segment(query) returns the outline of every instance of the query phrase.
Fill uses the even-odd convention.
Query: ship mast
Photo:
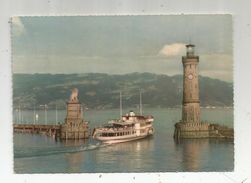
[[[122,92],[120,90],[120,117],[121,119],[123,114],[122,111]]]
[[[139,103],[140,111],[140,115],[142,115],[142,94],[140,89],[140,105]]]
[[[57,104],[55,109],[56,111],[55,110],[56,113],[56,123],[57,125],[58,117]]]

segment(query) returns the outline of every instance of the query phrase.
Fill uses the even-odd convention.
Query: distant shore
[[[202,106],[199,108],[204,109],[232,109],[235,107],[231,106]],[[13,110],[28,110],[32,111],[35,110],[40,111],[44,111],[44,108],[39,107],[39,106],[34,109],[35,108],[24,108],[26,107],[22,108],[23,107],[19,108],[19,106],[15,106],[14,105]],[[144,109],[154,109],[152,108],[161,109],[182,109],[182,106],[172,107],[163,107],[157,106],[159,107],[144,107]],[[120,110],[117,108],[107,108],[103,107],[105,108],[99,107],[101,108],[84,108],[84,111],[91,110],[98,110],[96,111],[105,110]],[[128,109],[131,110],[129,109],[139,110],[137,109],[139,108],[131,106],[133,107],[124,107],[124,109]],[[56,108],[54,107],[50,107],[50,106],[46,109],[49,110],[56,110]],[[57,108],[57,110],[66,110],[66,108]]]

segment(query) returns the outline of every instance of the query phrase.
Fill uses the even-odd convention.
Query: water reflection
[[[85,145],[88,141],[88,139],[83,139],[71,140],[67,139],[69,140],[60,140],[61,142],[64,146],[65,147],[76,147]]]
[[[153,152],[153,146],[154,146],[152,137],[150,137],[145,139],[140,140],[121,143],[110,145],[105,148],[100,149],[97,153],[96,156],[96,162],[99,166],[98,168],[100,173],[101,172],[107,172],[112,171],[108,169],[112,167],[113,171],[114,172],[133,172],[142,171],[142,168],[146,170],[150,167],[152,167],[152,163],[153,159],[150,152]],[[103,167],[107,167],[107,169],[105,168]]]
[[[79,153],[70,154],[66,154],[65,157],[66,160],[68,165],[67,168],[67,172],[71,173],[75,172],[73,173],[80,173],[81,171],[80,172],[81,168],[81,164],[84,159],[84,157],[83,153],[77,152]]]
[[[200,168],[201,152],[206,148],[209,146],[209,140],[207,139],[186,139],[179,141],[179,145],[181,145],[183,146],[182,157],[182,167],[184,170],[193,171],[198,171]]]
[[[64,155],[67,163],[67,172],[72,173],[80,173],[81,171],[81,165],[84,160],[84,153],[80,152],[75,152],[77,153],[67,153]],[[86,144],[87,140],[86,139],[82,139],[80,140],[63,140],[61,141],[65,148],[66,147],[80,147]]]
[[[233,143],[233,140],[223,139],[181,139],[178,141],[176,141],[176,150],[181,151],[182,167],[183,171],[201,171],[203,167],[207,162],[209,164],[208,159],[218,159],[215,157],[208,157],[212,154],[209,154],[211,148],[217,145],[222,144],[220,145],[225,144],[226,146]]]

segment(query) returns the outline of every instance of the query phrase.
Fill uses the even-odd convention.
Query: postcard
[[[233,24],[231,15],[223,14],[213,15],[170,15],[64,16],[16,16],[11,18],[11,31],[13,86],[13,122],[14,172],[18,174],[49,173],[94,173],[169,172],[232,172],[234,168],[233,68]]]

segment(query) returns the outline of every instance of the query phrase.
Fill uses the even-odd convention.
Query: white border
[[[95,0],[14,0],[0,0],[0,177],[3,177],[2,181],[25,182],[73,182],[82,182],[86,181],[99,182],[109,182],[113,181],[126,182],[243,182],[251,182],[251,178],[249,174],[251,173],[251,112],[251,88],[250,84],[251,72],[250,46],[251,38],[251,3],[247,0],[241,0],[237,1],[233,0],[190,0],[188,1],[176,0]],[[13,174],[13,167],[12,128],[10,122],[12,119],[11,103],[12,105],[11,70],[10,27],[9,22],[11,16],[46,16],[87,15],[133,15],[166,14],[182,14],[188,14],[232,14],[234,18],[234,98],[235,158],[235,172],[203,173],[150,173],[138,174],[134,173],[126,174],[58,174],[49,175],[47,174],[33,175],[19,175]]]

